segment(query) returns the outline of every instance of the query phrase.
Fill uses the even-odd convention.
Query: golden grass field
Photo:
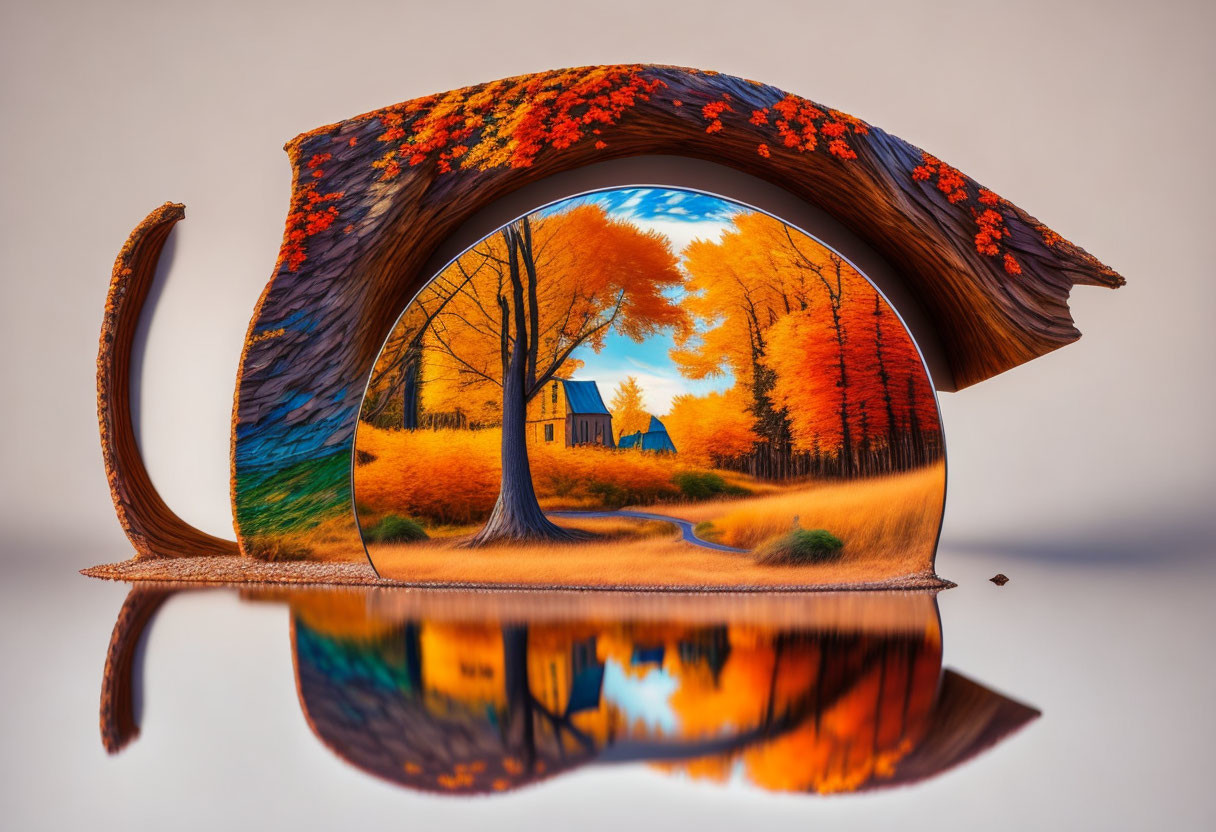
[[[604,538],[577,544],[508,545],[478,549],[459,549],[460,530],[453,528],[450,535],[416,543],[368,545],[374,564],[382,576],[407,582],[610,587],[797,587],[878,582],[931,572],[944,494],[944,463],[920,470],[860,481],[805,484],[746,497],[696,503],[670,502],[638,508],[697,522],[712,522],[717,541],[748,550],[791,529],[796,516],[802,529],[827,529],[846,542],[841,559],[831,564],[766,566],[755,563],[752,554],[716,551],[685,543],[674,525],[618,519],[572,521],[563,517],[556,522],[595,531]]]

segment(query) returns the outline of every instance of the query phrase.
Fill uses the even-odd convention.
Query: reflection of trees
[[[427,691],[427,661],[422,660],[421,693],[408,697],[412,727],[394,726],[396,734],[418,736],[417,721],[431,720],[430,734],[451,722],[460,742],[413,748],[417,776],[405,779],[412,786],[443,791],[491,791],[542,778],[585,762],[643,760],[697,774],[724,776],[741,760],[749,780],[766,788],[821,790],[864,787],[894,776],[900,763],[927,734],[940,672],[940,642],[934,619],[927,627],[884,634],[759,627],[573,622],[566,624],[511,624],[502,626],[502,694],[487,702],[481,673],[470,666],[468,694],[446,682],[442,694]],[[575,656],[590,643],[599,662],[642,659],[674,676],[680,685],[671,702],[682,723],[671,733],[631,720],[600,695],[592,708],[574,701]],[[478,651],[460,648],[461,630],[445,626],[456,642],[441,650],[445,657],[469,656]],[[323,685],[312,690],[320,703],[335,692]],[[625,668],[642,679],[644,670]]]
[[[739,770],[753,784],[770,790],[849,791],[923,779],[977,754],[1035,716],[1036,712],[952,673],[941,674],[941,640],[931,596],[926,596],[925,620],[900,622],[889,628],[628,620],[486,623],[384,618],[371,613],[361,593],[287,593],[293,605],[293,645],[300,699],[310,726],[335,753],[362,769],[405,786],[449,793],[491,792],[514,788],[589,762],[648,761],[661,768],[722,781]],[[112,752],[136,732],[130,709],[134,647],[151,614],[170,593],[134,589],[120,616],[107,661],[102,714],[103,739]],[[631,716],[603,692],[604,666],[611,661],[639,684],[659,669],[677,684],[667,703],[678,719],[673,726]]]

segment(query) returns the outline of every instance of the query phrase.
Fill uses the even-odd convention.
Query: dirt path
[[[689,521],[665,515],[625,510],[613,511],[552,511],[546,513],[552,517],[583,518],[629,518],[665,522],[677,525],[681,530],[684,541],[700,547],[721,551],[736,553],[745,553],[750,550],[737,548],[709,541],[697,536],[694,531],[694,524]]]

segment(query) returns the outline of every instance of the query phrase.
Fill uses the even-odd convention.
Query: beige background
[[[1210,771],[1216,733],[1209,637],[1216,631],[1213,488],[1213,149],[1216,145],[1216,7],[1205,2],[1017,3],[678,2],[670,0],[463,2],[0,2],[0,244],[2,384],[0,467],[0,827],[19,829],[523,828],[664,829],[1202,829],[1216,826]],[[283,610],[212,593],[174,600],[148,644],[148,708],[139,744],[107,760],[96,738],[97,684],[111,624],[126,588],[84,580],[73,569],[130,555],[113,515],[98,450],[93,387],[96,340],[112,258],[134,224],[165,199],[188,204],[149,330],[142,380],[142,433],[152,475],[175,510],[212,533],[231,533],[227,498],[229,410],[241,342],[256,298],[273,268],[286,212],[290,171],[280,145],[300,131],[414,96],[513,74],[569,65],[620,61],[675,62],[754,77],[851,112],[928,149],[1024,207],[1125,274],[1130,284],[1119,292],[1078,288],[1072,306],[1085,337],[1078,343],[965,392],[942,396],[952,477],[939,571],[961,585],[941,596],[947,664],[1043,709],[1044,719],[974,763],[917,788],[857,799],[779,798],[674,782],[635,767],[583,773],[497,800],[450,802],[393,789],[340,763],[310,735],[296,704]],[[1014,579],[999,591],[985,580],[999,569]]]

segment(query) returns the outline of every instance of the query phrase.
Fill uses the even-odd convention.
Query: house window
[[[544,440],[547,442],[552,442],[554,439],[554,425],[551,423],[544,425]]]
[[[551,397],[552,403],[555,409],[558,401],[558,382],[554,381],[552,385],[551,392]]]

